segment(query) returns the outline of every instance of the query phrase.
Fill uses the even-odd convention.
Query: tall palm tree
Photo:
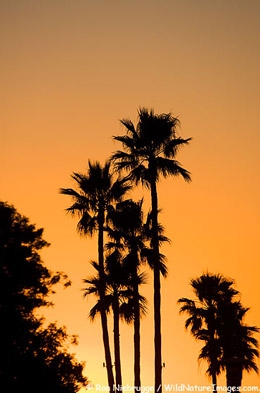
[[[154,335],[155,357],[155,390],[160,393],[162,385],[162,366],[161,343],[161,301],[160,278],[160,254],[158,232],[158,204],[157,183],[161,175],[164,177],[181,175],[186,181],[190,181],[190,173],[181,166],[175,158],[179,148],[189,143],[190,138],[186,139],[177,136],[176,130],[179,123],[179,120],[171,115],[171,113],[156,115],[152,109],[141,108],[138,112],[138,122],[136,128],[130,119],[124,119],[120,121],[126,128],[127,134],[123,136],[114,136],[114,139],[122,143],[124,151],[118,151],[113,154],[111,158],[118,170],[125,170],[129,173],[128,178],[137,184],[140,182],[150,190],[151,197],[152,227],[153,270],[154,280]]]
[[[134,322],[134,384],[137,388],[141,386],[140,363],[140,319],[141,313],[145,313],[146,309],[145,305],[146,301],[139,293],[139,286],[145,282],[145,275],[139,272],[141,262],[145,259],[144,252],[146,248],[145,242],[147,239],[144,229],[142,205],[143,201],[135,202],[131,200],[127,200],[116,204],[116,208],[112,208],[108,214],[108,235],[111,240],[105,247],[109,250],[117,250],[121,255],[123,264],[128,272],[129,280],[129,287],[131,288],[133,296],[129,300],[128,305],[132,305],[132,312],[127,319]]]
[[[98,272],[100,281],[99,290],[100,304],[101,308],[100,312],[104,347],[108,381],[111,392],[113,390],[114,380],[109,341],[105,300],[105,285],[104,256],[103,252],[104,246],[104,229],[105,217],[107,210],[112,203],[121,199],[130,188],[125,181],[118,179],[114,181],[111,171],[109,162],[105,162],[104,167],[98,162],[91,163],[89,160],[88,163],[87,174],[73,173],[72,178],[76,183],[77,190],[70,188],[61,188],[59,193],[72,197],[74,203],[66,210],[73,215],[77,214],[80,218],[77,228],[80,233],[92,237],[96,231],[98,234],[98,260],[99,270]]]
[[[199,359],[207,360],[208,364],[207,372],[211,377],[214,390],[217,391],[217,376],[222,370],[226,369],[227,386],[240,386],[242,378],[242,369],[258,371],[255,361],[255,357],[258,356],[257,341],[252,335],[259,328],[243,325],[242,321],[248,309],[242,307],[241,303],[235,299],[239,292],[232,287],[234,280],[226,278],[219,274],[215,275],[208,273],[196,279],[191,279],[191,285],[197,299],[195,300],[184,298],[179,299],[177,303],[181,304],[180,313],[186,312],[189,316],[185,323],[185,327],[191,329],[191,332],[196,339],[204,341],[206,345],[200,350]]]

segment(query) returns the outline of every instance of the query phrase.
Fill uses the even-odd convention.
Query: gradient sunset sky
[[[162,282],[162,314],[164,383],[209,384],[203,365],[198,366],[197,358],[200,347],[184,328],[185,317],[178,314],[177,298],[192,296],[188,280],[207,271],[234,278],[243,304],[251,308],[245,323],[260,326],[259,284],[260,160],[260,0],[136,0],[130,1],[106,0],[0,0],[1,69],[0,75],[1,93],[0,115],[1,199],[13,205],[33,223],[45,229],[44,238],[52,244],[41,255],[50,270],[64,270],[72,280],[72,286],[65,290],[59,288],[54,298],[55,308],[46,312],[48,320],[67,326],[70,334],[79,334],[79,346],[74,349],[78,359],[86,361],[86,375],[95,384],[107,385],[100,325],[100,320],[90,324],[87,316],[93,301],[82,298],[82,279],[94,273],[88,261],[97,258],[96,240],[80,238],[76,232],[76,220],[66,215],[65,210],[71,203],[70,198],[58,193],[60,187],[74,187],[70,174],[85,171],[88,159],[104,162],[120,145],[112,140],[112,135],[124,134],[118,119],[128,117],[136,122],[138,106],[153,107],[156,113],[171,112],[181,120],[180,135],[185,138],[192,137],[192,142],[180,152],[178,159],[192,174],[192,183],[188,184],[180,179],[163,179],[159,185],[160,220],[173,244],[163,249],[168,258],[169,277]],[[142,385],[153,385],[153,351],[152,276],[145,292],[149,301],[149,314],[142,322]],[[124,326],[121,333],[122,349],[123,384],[133,384],[133,368],[132,327]],[[259,377],[252,373],[243,378],[244,385],[260,385]],[[149,204],[149,195],[140,188],[139,193]]]

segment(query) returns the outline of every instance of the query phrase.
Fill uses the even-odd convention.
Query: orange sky
[[[93,301],[82,300],[82,280],[93,273],[87,261],[96,258],[96,242],[79,238],[75,230],[76,221],[65,215],[64,210],[70,203],[69,198],[58,194],[58,188],[73,186],[69,175],[74,171],[84,171],[88,159],[104,161],[118,146],[110,137],[124,133],[118,120],[124,116],[136,121],[136,111],[139,106],[154,107],[156,113],[172,111],[181,121],[180,135],[193,138],[192,143],[181,152],[179,158],[185,168],[192,172],[192,184],[186,184],[180,179],[169,179],[159,184],[159,202],[163,211],[160,219],[173,243],[164,250],[168,258],[169,278],[163,282],[162,318],[163,338],[164,383],[210,384],[202,366],[198,367],[197,358],[199,347],[184,329],[184,317],[178,315],[177,298],[190,295],[189,280],[208,270],[234,278],[242,295],[242,303],[251,308],[246,322],[260,326],[259,279],[260,160],[259,156],[260,134],[259,106],[260,68],[260,2],[256,0],[146,0],[142,1],[34,0],[2,0],[0,4],[1,68],[0,78],[1,88],[0,119],[1,199],[11,203],[39,227],[45,227],[45,238],[53,245],[42,254],[47,267],[67,272],[74,285],[66,290],[60,289],[54,299],[55,307],[47,313],[49,319],[66,325],[70,333],[78,333],[80,343],[76,350],[78,359],[87,361],[86,374],[94,384],[107,385],[99,320],[91,325],[86,316]],[[153,330],[152,307],[142,326],[142,381],[144,385],[153,385]],[[122,342],[123,384],[132,383],[132,328],[124,327],[121,334]],[[259,376],[252,374],[244,378],[244,384],[260,386]],[[145,290],[152,306],[150,287]]]

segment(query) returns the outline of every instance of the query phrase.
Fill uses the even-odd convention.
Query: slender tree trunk
[[[161,343],[161,304],[160,281],[160,262],[158,230],[158,200],[156,186],[156,181],[151,182],[151,189],[152,211],[152,239],[154,271],[154,334],[154,338],[155,358],[154,362],[155,372],[155,393],[161,393],[162,389],[162,366]]]
[[[122,384],[121,363],[120,356],[120,341],[119,320],[119,308],[118,299],[116,298],[115,297],[113,305],[114,323],[114,346],[115,366],[115,370],[116,386],[117,388],[121,388]]]
[[[107,371],[108,385],[110,388],[110,392],[113,392],[114,383],[114,379],[112,367],[112,363],[110,350],[109,337],[107,323],[107,318],[106,313],[102,309],[101,313],[101,317],[102,333],[104,346],[105,358],[106,367]]]
[[[139,299],[139,295],[138,282],[137,284],[135,281],[133,290],[134,292],[134,386],[137,387],[141,387],[140,366],[140,314]],[[136,277],[135,280],[137,280],[137,272],[135,272]]]
[[[219,370],[218,357],[218,345],[216,342],[215,336],[217,332],[216,331],[216,324],[215,307],[212,309],[211,307],[211,315],[209,319],[208,320],[208,326],[210,337],[211,347],[210,362],[210,366],[212,374],[212,378],[213,392],[217,392],[217,371]]]
[[[212,375],[212,382],[213,388],[213,392],[217,392],[217,377],[215,371]]]
[[[103,340],[105,356],[106,367],[107,371],[108,385],[110,388],[110,392],[113,392],[114,383],[114,379],[112,367],[111,353],[110,349],[108,328],[107,325],[107,316],[105,306],[105,286],[104,261],[103,251],[104,235],[103,227],[104,223],[104,213],[101,212],[99,215],[99,220],[98,243],[98,251],[99,269],[99,273],[101,284],[99,295],[101,304],[101,311],[100,309]]]

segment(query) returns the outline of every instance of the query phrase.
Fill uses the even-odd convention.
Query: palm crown
[[[126,127],[127,135],[121,136],[114,136],[114,139],[122,143],[125,151],[117,151],[112,155],[112,160],[116,162],[116,166],[119,170],[124,169],[131,172],[129,177],[137,183],[140,181],[147,186],[154,180],[158,181],[160,173],[164,176],[173,175],[181,175],[185,180],[190,181],[190,173],[181,166],[174,158],[179,148],[184,145],[189,143],[192,138],[184,139],[177,136],[176,129],[179,124],[178,118],[173,117],[170,113],[166,114],[155,115],[153,110],[149,110],[144,107],[138,110],[139,120],[136,128],[130,119],[124,119],[120,122]]]
[[[92,236],[94,232],[100,229],[99,226],[100,219],[104,222],[104,215],[110,204],[115,201],[120,200],[123,196],[130,188],[129,184],[126,183],[125,180],[117,179],[114,181],[109,161],[102,167],[99,162],[91,163],[89,160],[88,165],[88,170],[86,174],[77,173],[73,172],[72,179],[78,184],[78,191],[71,188],[61,188],[60,193],[71,196],[75,202],[66,210],[73,214],[77,213],[80,217],[77,227],[79,232],[85,234]]]

